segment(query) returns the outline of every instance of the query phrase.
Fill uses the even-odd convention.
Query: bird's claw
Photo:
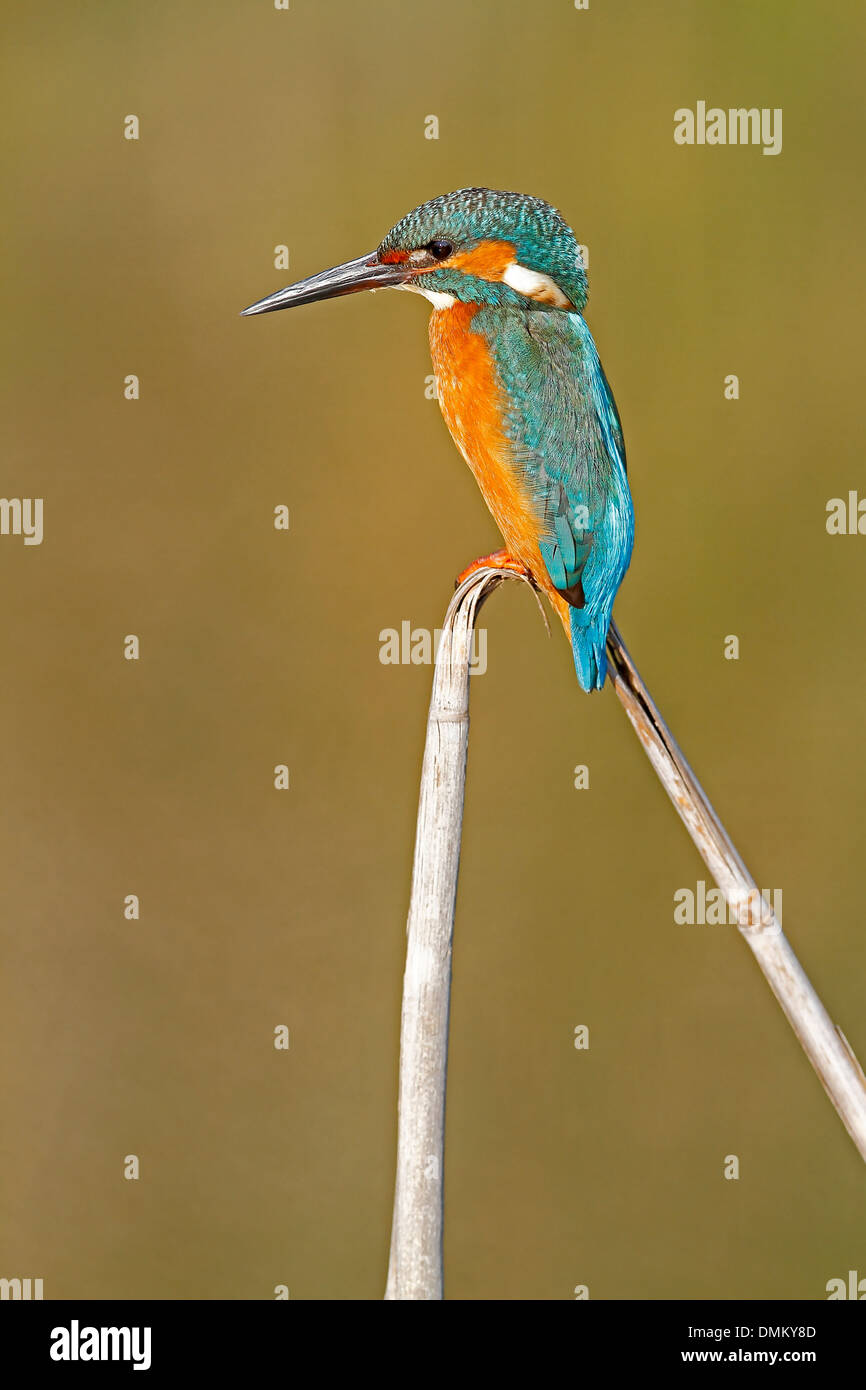
[[[482,557],[473,562],[458,575],[455,584],[455,590],[472,575],[483,569],[491,569],[511,572],[526,580],[535,588],[535,582],[531,573],[525,565],[510,555],[507,550],[503,549]]]

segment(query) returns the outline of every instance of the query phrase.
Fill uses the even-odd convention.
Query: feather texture
[[[448,427],[476,477],[510,552],[527,567],[559,613],[571,641],[578,679],[585,690],[602,688],[606,672],[605,642],[615,596],[629,563],[634,539],[634,515],[626,473],[625,451],[618,413],[588,327],[578,312],[524,310],[508,306],[460,304],[431,315],[431,345],[441,407]]]

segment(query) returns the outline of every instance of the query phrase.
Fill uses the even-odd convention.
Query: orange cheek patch
[[[485,280],[501,283],[506,268],[517,258],[515,245],[507,242],[490,240],[482,242],[470,251],[460,253],[440,263],[441,267],[449,267],[464,271]]]
[[[381,258],[382,263],[392,264],[406,262],[409,258],[407,252],[402,250],[393,250],[385,253]]]

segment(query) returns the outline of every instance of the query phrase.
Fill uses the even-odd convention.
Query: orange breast
[[[430,343],[440,408],[453,439],[474,474],[485,501],[502,534],[509,552],[527,568],[569,628],[568,605],[552,586],[538,546],[539,528],[529,499],[509,458],[510,446],[502,425],[502,397],[495,366],[483,335],[471,332],[471,320],[476,306],[458,301],[453,307],[432,312],[430,320]]]

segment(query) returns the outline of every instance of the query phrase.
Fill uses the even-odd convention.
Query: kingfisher
[[[634,511],[628,482],[623,434],[617,408],[583,312],[589,295],[580,244],[559,211],[538,197],[483,188],[466,188],[427,201],[396,223],[373,252],[304,279],[247,307],[242,314],[256,315],[362,291],[388,287],[420,294],[432,305],[429,334],[438,401],[450,434],[473,473],[506,547],[471,564],[459,580],[482,567],[514,571],[532,582],[558,613],[571,644],[578,681],[585,692],[603,688],[607,669],[606,640],[616,594],[630,561],[634,536]]]

